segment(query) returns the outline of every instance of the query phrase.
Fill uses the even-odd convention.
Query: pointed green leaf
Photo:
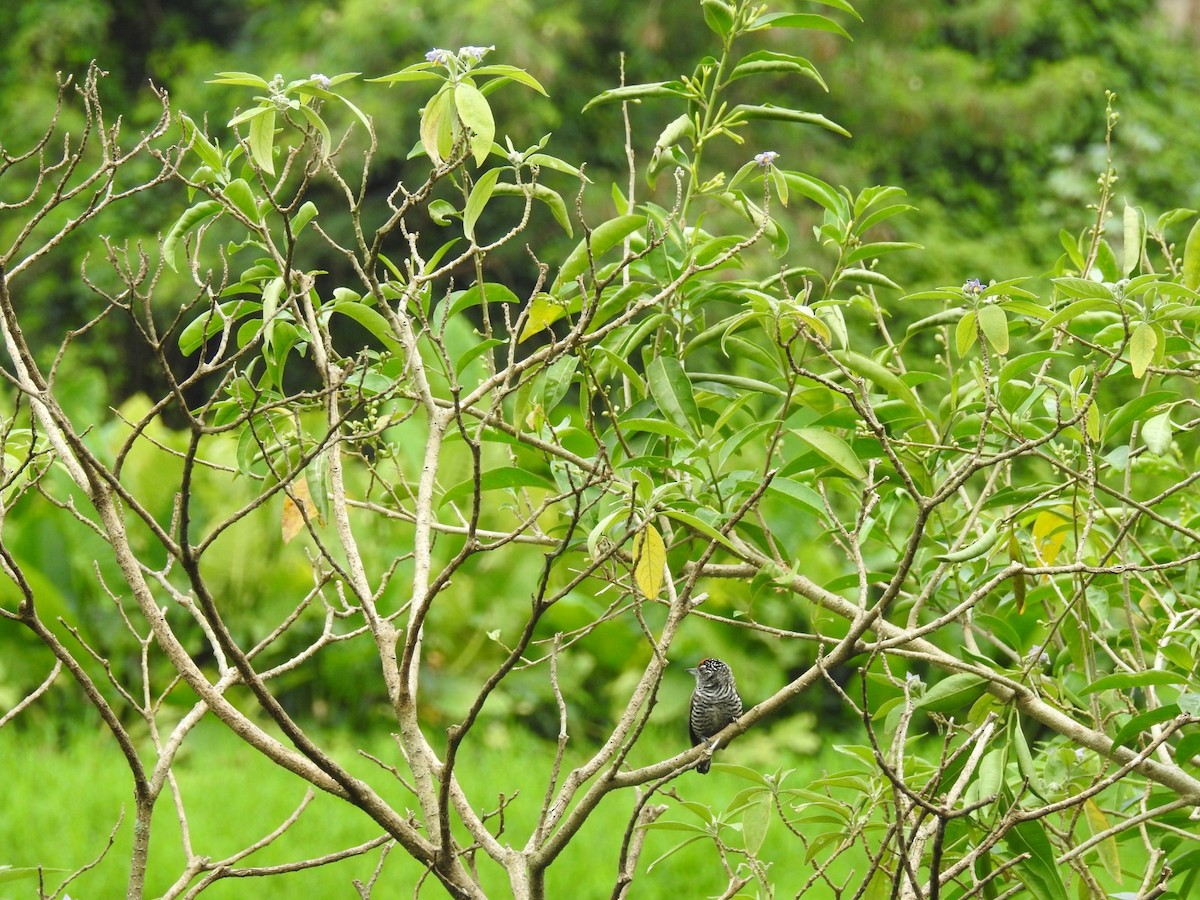
[[[979,324],[988,342],[997,354],[1006,355],[1009,348],[1009,337],[1007,320],[1002,307],[992,304],[982,306],[978,311],[978,318]]]
[[[553,490],[557,488],[552,480],[543,475],[532,472],[525,468],[504,466],[482,472],[480,476],[480,492],[529,487]],[[444,506],[450,503],[473,497],[475,486],[473,479],[467,479],[448,489],[439,502],[439,506]]]
[[[831,464],[852,477],[861,480],[866,478],[866,470],[849,445],[841,438],[827,431],[816,428],[797,428],[790,432]]]
[[[686,96],[687,91],[684,85],[676,81],[629,85],[605,91],[590,99],[581,111],[585,112],[594,107],[610,103],[636,101],[651,97],[671,97]]]
[[[1123,215],[1123,275],[1128,278],[1140,264],[1145,233],[1145,225],[1141,210],[1125,204]]]
[[[447,89],[443,88],[431,99],[422,112],[420,124],[420,135],[422,147],[435,165],[441,165],[452,146],[451,95]]]
[[[546,90],[536,78],[524,70],[514,66],[502,64],[492,64],[473,68],[471,72],[472,77],[487,76],[495,76],[496,80],[502,81],[509,80],[531,88],[544,96],[548,96]]]
[[[485,97],[473,84],[463,81],[456,86],[453,94],[455,107],[462,124],[471,131],[470,146],[476,166],[482,166],[491,148],[495,135],[495,124],[493,114]]]
[[[518,342],[522,342],[534,335],[544,330],[551,324],[564,316],[566,311],[563,305],[553,296],[544,292],[536,295],[531,302],[525,324],[518,338]]]
[[[691,382],[679,360],[674,357],[660,355],[655,357],[646,368],[647,383],[651,395],[660,409],[668,419],[681,428],[693,433],[696,424],[700,419],[693,393]]]
[[[219,201],[210,199],[199,202],[188,208],[174,223],[163,240],[162,249],[162,257],[173,271],[178,271],[177,247],[184,236],[207,220],[222,212],[225,206]]]
[[[627,215],[617,217],[600,224],[592,231],[590,238],[586,238],[577,245],[563,263],[551,289],[553,291],[564,285],[572,283],[577,277],[587,271],[589,266],[588,250],[590,245],[592,258],[597,259],[623,241],[629,235],[646,225],[645,215]]]
[[[1122,690],[1153,685],[1187,684],[1189,680],[1185,674],[1156,669],[1136,672],[1121,672],[1101,677],[1091,684],[1082,688],[1079,693],[1084,695],[1111,689]]]
[[[753,105],[749,104],[738,104],[732,112],[745,120],[766,120],[783,121],[817,125],[847,137],[851,137],[850,132],[840,125],[822,115],[784,107],[779,107],[772,104]]]
[[[222,193],[236,209],[252,223],[259,224],[260,218],[257,201],[250,186],[244,179],[239,178],[233,180],[222,189]]]
[[[1200,219],[1192,226],[1184,245],[1182,272],[1184,286],[1191,290],[1200,289]]]
[[[960,357],[965,357],[968,351],[974,346],[978,333],[976,325],[977,316],[975,310],[970,310],[957,323],[955,331],[955,346]]]
[[[1151,418],[1143,425],[1141,436],[1147,448],[1154,454],[1163,455],[1170,449],[1172,434],[1171,412],[1168,410]]]
[[[269,175],[275,175],[273,154],[275,123],[275,111],[273,107],[268,107],[261,110],[259,114],[250,120],[248,141],[253,159],[262,171]]]
[[[497,180],[503,169],[499,168],[494,168],[484,173],[475,184],[472,190],[463,213],[463,225],[464,233],[470,241],[475,242],[474,228],[479,217],[492,195]]]
[[[734,546],[730,540],[712,525],[699,517],[679,510],[670,509],[664,511],[664,515],[680,522],[695,530],[709,539],[721,544],[732,551],[736,552]]]
[[[814,14],[782,13],[768,13],[756,20],[754,24],[756,28],[767,26],[774,28],[779,27],[808,29],[829,32],[850,39],[850,35],[843,27],[833,20],[825,16]]]

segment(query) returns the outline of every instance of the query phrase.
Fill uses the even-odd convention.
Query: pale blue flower
[[[466,46],[459,49],[458,54],[460,58],[469,58],[479,62],[488,52],[495,49],[494,45],[489,46]]]
[[[449,60],[454,56],[450,51],[443,49],[436,48],[426,52],[425,58],[429,62],[441,65],[448,65]]]
[[[328,76],[318,73],[310,74],[309,80],[315,82],[316,86],[324,90],[328,90],[331,86],[331,80]]]
[[[767,168],[773,165],[779,154],[775,151],[770,150],[758,153],[754,157],[754,161],[761,167]]]

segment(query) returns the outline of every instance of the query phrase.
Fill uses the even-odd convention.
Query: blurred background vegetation
[[[814,61],[828,84],[756,99],[823,113],[853,132],[851,141],[817,129],[761,128],[754,147],[725,146],[733,169],[758,150],[775,149],[786,166],[856,190],[871,184],[900,184],[917,210],[876,239],[919,241],[927,250],[890,258],[888,275],[908,289],[1045,272],[1060,255],[1059,229],[1078,234],[1095,215],[1088,207],[1105,164],[1105,90],[1118,93],[1117,197],[1145,207],[1148,219],[1169,208],[1200,206],[1200,65],[1196,64],[1198,5],[1133,0],[859,0],[863,23],[841,18],[853,38],[783,29],[770,39]],[[396,71],[435,47],[496,44],[495,61],[525,67],[547,87],[551,101],[530,102],[527,92],[501,91],[493,97],[498,122],[520,148],[553,131],[555,155],[586,166],[597,185],[585,204],[607,204],[607,183],[625,183],[620,112],[614,105],[580,115],[586,100],[619,81],[621,51],[630,83],[673,79],[711,49],[711,37],[692,2],[605,0],[343,0],[339,3],[287,0],[7,0],[0,16],[0,143],[9,153],[29,147],[53,116],[56,72],[82,74],[92,58],[111,74],[103,89],[109,113],[122,113],[127,130],[145,128],[160,112],[150,83],[167,88],[175,111],[185,111],[218,133],[248,93],[204,83],[218,71],[241,70],[290,78],[355,71],[371,77]],[[459,574],[430,637],[427,722],[438,730],[459,714],[504,650],[487,633],[511,627],[496,597],[526,597],[542,557],[533,549],[501,571],[484,561]],[[37,579],[44,617],[101,627],[113,666],[135,672],[140,650],[96,582],[102,547],[63,546],[62,510],[25,504],[5,522],[4,541]],[[52,357],[65,333],[95,313],[96,299],[79,278],[80,266],[102,264],[101,238],[146,240],[167,228],[187,203],[181,188],[171,188],[126,204],[21,283],[26,332]],[[126,428],[109,410],[134,420],[156,390],[154,373],[122,323],[112,318],[69,358],[61,376],[65,404],[93,428],[95,446],[117,445]],[[219,596],[227,608],[248,610],[239,623],[275,622],[311,584],[310,565],[299,545],[280,545],[276,512],[264,510],[229,532]],[[373,644],[339,643],[276,688],[293,712],[320,728],[368,733],[387,719],[383,687],[362,673],[375,671]],[[595,702],[579,705],[576,729],[603,729],[624,697],[647,649],[635,624],[623,618],[597,631],[563,674],[565,687]],[[721,655],[733,665],[748,701],[806,665],[804,648],[691,622],[677,648],[682,656]],[[527,741],[557,733],[557,712],[544,676],[514,677],[485,709],[491,751],[510,757]],[[773,767],[815,752],[814,719],[823,716],[825,738],[836,735],[837,705],[814,694],[799,699],[806,713],[771,724],[739,743],[739,762]],[[373,171],[380,190],[419,171],[406,160],[417,139],[417,94],[397,87],[392,118],[376,117],[382,143]],[[0,630],[0,709],[7,709],[43,678],[50,665],[44,648],[14,628]],[[66,721],[94,729],[95,717],[63,680],[58,688],[22,717],[32,740],[67,740]],[[159,478],[182,439],[163,428],[151,435],[164,450],[144,451],[125,466],[130,479],[142,481],[161,521],[170,518],[170,478]],[[801,609],[765,614],[763,604],[782,603],[767,585],[717,585],[710,588],[717,611],[751,610],[807,630]],[[827,585],[841,569],[811,522],[797,520],[780,529],[796,546],[807,542],[809,577]],[[582,596],[558,605],[545,624],[549,634],[591,620],[607,599]],[[632,111],[635,144],[646,152],[677,109],[650,104]],[[675,672],[655,719],[682,730],[690,679]],[[521,242],[491,275],[523,295],[532,276]],[[527,236],[530,246],[566,249],[570,243],[550,216],[540,213]],[[809,239],[817,213],[794,204],[792,246],[821,252]],[[383,523],[371,518],[363,542],[390,558],[401,551]],[[229,481],[223,474],[198,483],[197,491],[228,495]],[[0,177],[0,199],[12,201],[30,186]],[[157,298],[167,315],[180,298],[167,280]],[[21,221],[0,216],[0,240],[10,239]],[[7,847],[22,826],[11,818],[0,844]],[[358,83],[346,95],[387,89]],[[0,387],[6,417],[15,400]],[[258,486],[235,482],[248,499]],[[313,261],[336,273],[337,259]],[[649,735],[670,748],[671,733]],[[101,564],[106,584],[121,581]]]

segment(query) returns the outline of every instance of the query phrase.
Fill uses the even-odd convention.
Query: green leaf
[[[832,352],[835,357],[854,373],[874,383],[886,392],[889,397],[903,401],[916,415],[924,417],[928,414],[917,398],[913,390],[894,373],[883,365],[868,357],[853,351],[840,350]]]
[[[420,138],[423,149],[435,165],[441,165],[453,144],[451,113],[452,99],[449,90],[443,88],[431,99],[422,112],[420,124]]]
[[[758,105],[746,104],[739,104],[734,109],[732,114],[746,120],[764,120],[783,121],[817,125],[846,137],[851,137],[850,132],[823,115],[767,104]]]
[[[801,504],[820,516],[827,516],[827,511],[817,491],[807,485],[782,476],[776,476],[769,484],[768,491],[777,493],[791,501]]]
[[[958,563],[981,557],[993,548],[999,537],[999,530],[997,524],[993,523],[982,536],[955,551],[938,555],[937,559],[947,562]]]
[[[449,201],[439,198],[430,202],[427,208],[430,217],[434,223],[440,226],[445,226],[450,224],[452,218],[458,214],[458,210]]]
[[[694,434],[694,427],[700,420],[699,411],[696,405],[690,380],[679,360],[674,357],[659,355],[654,358],[646,368],[646,377],[650,393],[659,408],[669,420],[682,429]]]
[[[496,347],[504,345],[506,341],[496,338],[490,338],[473,345],[460,355],[455,364],[455,370],[456,376],[461,377],[466,368],[479,357]]]
[[[978,336],[978,331],[976,326],[977,314],[972,310],[966,313],[957,323],[955,331],[955,344],[957,352],[960,357],[965,357],[968,351],[973,347]]]
[[[744,77],[761,74],[787,73],[802,74],[816,81],[823,88],[827,89],[827,86],[816,68],[809,60],[795,55],[762,50],[744,56],[734,67],[727,80],[733,81]]]
[[[162,243],[162,257],[173,271],[178,271],[177,249],[179,243],[185,235],[207,220],[216,216],[225,209],[220,201],[210,199],[199,202],[188,208],[176,221],[169,230]]]
[[[1153,685],[1184,684],[1188,682],[1187,676],[1183,674],[1161,670],[1147,670],[1136,672],[1121,672],[1102,677],[1078,692],[1085,695],[1111,689],[1122,690]]]
[[[219,332],[225,327],[227,319],[234,321],[244,316],[259,312],[261,306],[260,302],[241,299],[236,299],[219,304],[216,311],[206,310],[189,323],[180,333],[178,343],[180,350],[185,356],[189,356],[201,347],[206,340]]]
[[[711,540],[721,544],[732,551],[736,551],[731,541],[717,529],[709,523],[695,515],[677,509],[667,509],[662,512],[668,517],[674,519],[698,532]]]
[[[1156,455],[1163,455],[1170,449],[1173,429],[1171,419],[1171,411],[1168,410],[1149,419],[1143,426],[1141,436],[1148,450]]]
[[[1110,309],[1115,308],[1115,302],[1110,298],[1097,298],[1093,297],[1078,300],[1059,310],[1046,320],[1038,336],[1046,334],[1062,323],[1071,321],[1078,316],[1093,309],[1104,308]]]
[[[703,17],[707,26],[716,34],[723,39],[729,35],[733,28],[735,11],[731,5],[723,0],[702,0]]]
[[[831,464],[853,478],[861,480],[866,479],[866,470],[850,446],[841,438],[827,431],[817,428],[796,428],[790,432]]]
[[[851,265],[862,260],[875,258],[884,254],[899,251],[913,249],[921,249],[922,245],[911,242],[899,242],[885,241],[864,244],[858,247],[846,256],[845,263]]]
[[[497,180],[503,169],[499,168],[494,168],[484,173],[474,185],[465,207],[463,215],[463,223],[464,233],[470,241],[475,242],[474,228],[479,217],[492,195]]]
[[[1007,319],[1001,306],[991,304],[981,306],[978,312],[978,318],[979,324],[988,342],[997,354],[1006,355],[1009,348],[1009,337]]]
[[[1158,340],[1157,334],[1151,325],[1146,322],[1141,322],[1135,327],[1130,342],[1130,361],[1132,374],[1136,378],[1142,378],[1153,359]]]
[[[482,166],[491,148],[495,135],[495,124],[493,115],[485,96],[472,84],[465,81],[459,83],[454,89],[453,95],[455,107],[463,125],[471,131],[470,146],[476,166]]]
[[[972,673],[956,673],[946,677],[932,686],[918,699],[916,706],[921,709],[934,712],[952,714],[964,714],[985,691],[988,683],[986,679]]]
[[[248,141],[252,156],[259,168],[268,175],[275,175],[273,155],[275,122],[275,111],[273,107],[266,107],[250,120]]]
[[[565,306],[551,295],[543,292],[536,295],[531,302],[525,324],[518,338],[519,343],[540,332],[566,314]]]
[[[1182,280],[1183,285],[1191,290],[1200,289],[1200,220],[1198,220],[1190,231],[1185,242],[1183,253]]]
[[[1060,294],[1067,297],[1098,299],[1113,301],[1115,297],[1111,288],[1100,282],[1090,279],[1071,276],[1065,276],[1052,279],[1053,284],[1058,288]]]
[[[636,418],[624,419],[620,421],[620,430],[627,433],[642,432],[664,435],[678,440],[691,441],[691,436],[687,431],[672,423],[658,418]]]
[[[823,31],[835,34],[850,39],[850,35],[843,27],[833,20],[825,16],[814,14],[782,13],[769,13],[760,17],[754,23],[754,28],[772,27],[798,28]]]
[[[1176,704],[1168,704],[1136,715],[1122,725],[1113,739],[1115,747],[1124,746],[1143,732],[1155,725],[1161,724],[1175,718],[1180,714],[1180,707]]]
[[[1176,399],[1178,394],[1168,391],[1154,391],[1134,398],[1111,414],[1105,423],[1104,432],[1105,441],[1121,437],[1126,426],[1136,420],[1140,420],[1143,414],[1163,403]]]
[[[488,282],[476,284],[453,297],[447,315],[450,319],[465,309],[487,303],[519,303],[520,299],[512,290],[505,285],[497,283]]]
[[[326,158],[332,150],[333,144],[330,130],[322,118],[318,115],[316,111],[306,104],[301,104],[300,111],[307,121],[317,132],[320,138],[320,146],[319,151],[322,159]]]
[[[883,287],[898,291],[902,290],[900,286],[882,273],[869,269],[853,267],[842,270],[839,281],[844,280],[867,284],[878,287]]]
[[[217,72],[217,77],[206,82],[210,84],[223,84],[249,87],[267,91],[270,87],[266,80],[252,73],[240,72]]]
[[[832,187],[826,183],[812,176],[794,172],[785,172],[784,176],[789,185],[790,190],[795,191],[811,199],[828,211],[840,217],[848,216],[849,212],[846,200]]]
[[[1116,884],[1120,884],[1122,879],[1122,868],[1120,854],[1115,835],[1109,835],[1095,847],[1106,871]],[[1111,823],[1106,815],[1093,799],[1089,798],[1084,803],[1083,810],[1090,831],[1093,836],[1104,833],[1110,829]]]
[[[185,133],[189,141],[188,148],[196,153],[204,164],[208,166],[216,172],[222,172],[224,168],[224,159],[218,147],[209,141],[192,119],[182,114],[181,119]]]
[[[1018,823],[1005,834],[1004,842],[1009,853],[1015,858],[1027,853],[1029,857],[1013,867],[1035,900],[1068,900],[1067,892],[1061,878],[1053,848],[1041,821],[1023,821]]]
[[[773,804],[771,794],[763,790],[759,799],[749,804],[745,809],[742,816],[743,834],[743,841],[746,852],[752,856],[756,855],[761,848],[772,820]]]
[[[494,76],[499,79],[512,81],[533,89],[544,96],[548,96],[546,90],[536,78],[523,69],[514,66],[502,64],[491,64],[471,69],[471,75],[475,77],[486,76]]]
[[[244,179],[239,178],[230,182],[222,189],[222,193],[230,203],[236,209],[251,222],[259,225],[261,221],[257,201],[250,186]]]
[[[395,337],[386,318],[375,309],[359,301],[338,301],[325,308],[331,313],[343,315],[357,322],[386,346],[390,350],[398,354],[403,354],[403,347]]]
[[[484,471],[480,476],[480,492],[528,487],[547,489],[553,491],[556,487],[552,480],[540,474],[532,472],[524,468],[506,466]],[[475,489],[474,479],[467,479],[450,488],[442,497],[439,503],[439,507],[464,499],[473,497]]]
[[[678,97],[687,95],[687,89],[683,84],[676,81],[629,85],[604,91],[589,100],[582,110],[584,112],[594,107],[610,103],[636,101],[651,97]]]
[[[646,219],[645,215],[628,215],[617,217],[600,224],[592,232],[590,236],[577,244],[562,265],[551,289],[552,293],[564,285],[573,283],[576,278],[588,270],[589,264],[589,243],[592,259],[598,259],[609,250],[621,243],[627,236],[645,226]]]
[[[311,201],[306,201],[297,212],[291,221],[291,225],[293,236],[298,235],[310,221],[318,215],[319,211],[316,205]]]
[[[1014,712],[1009,723],[1009,732],[1012,738],[1012,744],[1017,758],[1018,770],[1022,776],[1028,783],[1031,789],[1038,797],[1045,799],[1046,791],[1040,775],[1035,767],[1031,751],[1021,725],[1019,715]]]
[[[1125,204],[1123,214],[1123,275],[1128,278],[1140,264],[1145,234],[1145,223],[1140,209]]]
[[[1184,736],[1175,747],[1175,759],[1177,764],[1194,765],[1193,759],[1200,755],[1200,732],[1194,732]]]
[[[573,236],[573,230],[566,206],[560,194],[556,191],[539,183],[532,185],[533,197],[548,206],[555,219],[569,237]],[[524,186],[500,182],[495,185],[492,196],[507,195],[525,196],[526,191],[530,189],[529,185]]]
[[[540,399],[544,409],[548,412],[556,407],[566,395],[577,371],[579,360],[577,356],[565,356],[560,358],[545,371],[543,381],[543,387]]]

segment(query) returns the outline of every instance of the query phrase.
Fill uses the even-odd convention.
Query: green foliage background
[[[1104,164],[1104,91],[1116,90],[1122,118],[1116,143],[1121,179],[1116,194],[1154,214],[1173,207],[1200,207],[1200,76],[1193,39],[1168,33],[1152,2],[892,2],[862,2],[852,44],[830,35],[805,36],[831,90],[808,85],[786,102],[828,114],[855,134],[851,141],[817,130],[762,132],[760,148],[727,147],[730,161],[773,147],[795,168],[837,184],[902,184],[920,214],[893,220],[879,239],[923,243],[929,252],[892,258],[888,275],[910,289],[1047,271],[1060,255],[1059,228],[1078,234],[1095,215],[1087,209]],[[622,181],[621,122],[615,107],[571,115],[617,79],[620,48],[630,82],[674,78],[702,53],[711,38],[689,3],[564,2],[340,3],[233,2],[140,4],[128,0],[19,0],[0,10],[0,116],[5,146],[25,146],[53,113],[53,72],[80,72],[93,57],[112,73],[105,97],[137,129],[158,112],[147,80],[167,87],[178,110],[206,110],[218,130],[233,112],[238,93],[204,84],[218,70],[248,70],[303,79],[309,72],[385,74],[433,47],[497,43],[508,63],[528,68],[548,89],[553,103],[529,102],[517,92],[496,94],[497,118],[528,143],[553,131],[557,156],[586,164],[595,181]],[[540,566],[540,551],[496,569],[485,556],[456,575],[457,588],[441,605],[428,649],[427,721],[432,729],[454,720],[474,695],[480,672],[500,660],[507,621],[499,598],[525,595]],[[136,666],[138,647],[97,589],[93,564],[102,548],[62,542],[68,510],[8,520],[4,540],[39,579],[45,617],[85,622],[109,638],[104,650],[116,665]],[[299,547],[280,545],[276,508],[265,508],[223,537],[225,571],[209,572],[223,604],[275,622],[309,582],[309,565]],[[109,410],[132,422],[143,412],[150,378],[119,323],[111,321],[67,374],[65,406],[91,413],[93,447],[116,446],[128,430]],[[370,646],[351,643],[322,654],[317,665],[277,683],[287,706],[323,727],[370,730],[386,697],[361,675],[374,662]],[[623,618],[600,630],[563,675],[564,688],[593,701],[586,709],[598,734],[648,652],[634,624]],[[757,684],[777,684],[809,662],[799,647],[691,623],[676,648],[680,656],[720,655],[732,663],[751,700]],[[23,294],[36,309],[30,328],[50,355],[66,330],[87,316],[94,299],[76,276],[100,235],[72,237],[72,264],[46,268]],[[543,677],[509,681],[485,710],[497,754],[530,737],[511,728],[547,737],[558,727],[553,699]],[[0,631],[0,707],[9,707],[44,675],[45,650],[15,630]],[[132,457],[127,468],[160,521],[170,518],[169,477],[180,437],[165,427],[150,435],[162,448]],[[817,525],[776,499],[765,510],[789,545],[813,548],[804,559],[807,575],[823,585],[840,569]],[[105,221],[105,234],[117,240],[167,228],[185,200],[180,195],[139,200]],[[417,136],[415,115],[378,121],[383,149],[377,161],[380,184],[403,178]],[[797,756],[814,748],[812,717],[793,717],[766,725],[738,748],[751,758],[773,745]],[[789,613],[769,587],[733,585],[709,602],[718,613],[753,607],[762,620],[780,621]],[[602,601],[583,595],[555,606],[543,628],[566,631],[595,617]],[[258,490],[215,477],[197,483],[200,498],[244,503]],[[656,718],[682,726],[688,686],[680,676],[662,696]],[[822,717],[825,736],[852,725],[811,691],[798,702]],[[652,138],[666,123],[663,108],[648,105],[633,111],[634,134]],[[528,235],[537,247],[570,246],[544,212]],[[386,523],[363,518],[363,543],[394,556]],[[801,210],[788,213],[794,246],[807,246],[815,217]],[[27,716],[62,721],[65,692],[56,692]],[[510,274],[518,295],[529,276],[516,248]],[[19,197],[28,186],[0,180],[3,199]],[[924,312],[896,310],[897,331]],[[503,280],[504,258],[492,259],[492,280]],[[234,466],[238,449],[231,437],[224,462]],[[169,283],[158,299],[166,311],[173,303]],[[457,548],[447,540],[438,551],[448,557]]]

